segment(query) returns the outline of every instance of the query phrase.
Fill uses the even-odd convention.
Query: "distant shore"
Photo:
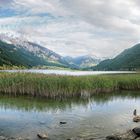
[[[57,98],[78,97],[88,97],[94,95],[92,94],[100,93],[104,93],[116,91],[121,90],[140,90],[140,75],[139,73],[135,74],[118,74],[100,75],[80,76],[69,76],[51,75],[27,73],[13,73],[1,72],[0,75],[0,90],[1,94],[8,94],[16,96],[21,95],[25,95],[42,97],[51,98]]]

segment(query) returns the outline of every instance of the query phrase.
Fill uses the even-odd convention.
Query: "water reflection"
[[[41,99],[29,97],[22,96],[18,97],[2,96],[0,98],[0,133],[7,136],[24,137],[29,137],[33,140],[36,140],[36,134],[39,132],[48,133],[51,140],[65,140],[75,136],[79,136],[85,138],[93,138],[96,140],[102,140],[105,136],[113,133],[125,131],[138,125],[138,124],[132,122],[132,114],[134,109],[137,108],[139,114],[140,110],[139,108],[140,104],[140,92],[128,91],[121,91],[123,92],[97,94],[89,99],[83,99],[77,98],[61,100],[53,100]],[[58,124],[61,121],[65,121],[68,123],[64,125]]]
[[[120,92],[108,93],[104,93],[96,94],[90,98],[74,98],[61,100],[59,99],[54,100],[52,99],[47,99],[31,97],[20,96],[16,97],[4,95],[0,96],[0,108],[9,109],[9,108],[11,109],[27,111],[37,111],[54,110],[58,109],[61,110],[70,109],[74,106],[87,106],[90,104],[102,105],[117,99],[125,100],[126,99],[136,99],[140,98],[140,92],[138,91],[118,91]]]
[[[77,105],[81,105],[86,106],[88,104],[89,100],[90,99],[79,99],[77,98],[61,100],[60,99],[56,100],[48,99],[39,98],[29,97],[21,96],[17,97],[5,96],[0,96],[0,108],[8,109],[12,109],[26,111],[43,111],[47,110],[47,111],[51,110],[55,110],[59,109],[60,110],[64,110],[68,108],[72,108],[72,106]]]

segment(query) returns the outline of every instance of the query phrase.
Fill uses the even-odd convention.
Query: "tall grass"
[[[22,73],[0,73],[0,92],[4,94],[11,94],[16,96],[19,95],[44,96],[42,97],[53,98],[59,97],[57,98],[63,98],[75,96],[88,96],[96,93],[105,92],[109,92],[119,90],[139,90],[140,88],[140,74],[124,74],[108,75],[88,76],[68,76],[48,75],[42,74]]]

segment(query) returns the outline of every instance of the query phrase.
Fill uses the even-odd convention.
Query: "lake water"
[[[136,109],[140,115],[140,92],[130,92],[132,91],[126,92],[127,91],[123,92],[114,93],[106,94],[101,94],[95,95],[89,99],[77,99],[79,98],[64,100],[65,101],[55,100],[37,99],[29,97],[16,97],[0,96],[0,135],[18,137],[28,137],[33,140],[37,140],[36,136],[38,132],[44,133],[48,133],[50,140],[65,140],[69,138],[74,137],[93,138],[96,140],[103,140],[105,136],[109,135],[113,133],[121,133],[138,125],[132,121],[133,117],[133,110]],[[67,124],[60,125],[59,122],[62,121],[66,121]]]
[[[108,74],[121,74],[130,73],[134,73],[136,72],[124,71],[79,71],[65,70],[42,70],[30,69],[28,70],[1,70],[1,72],[5,71],[6,72],[19,72],[34,73],[38,73],[49,74],[64,75],[71,75],[75,76],[86,75],[93,75]]]

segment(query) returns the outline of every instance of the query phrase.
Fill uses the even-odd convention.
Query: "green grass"
[[[16,96],[21,95],[41,96],[49,98],[62,98],[73,97],[87,96],[92,95],[96,93],[101,93],[110,92],[118,90],[139,90],[140,88],[140,74],[122,74],[108,75],[88,76],[68,76],[48,75],[42,74],[22,73],[0,73],[0,92],[4,94],[11,94]]]

